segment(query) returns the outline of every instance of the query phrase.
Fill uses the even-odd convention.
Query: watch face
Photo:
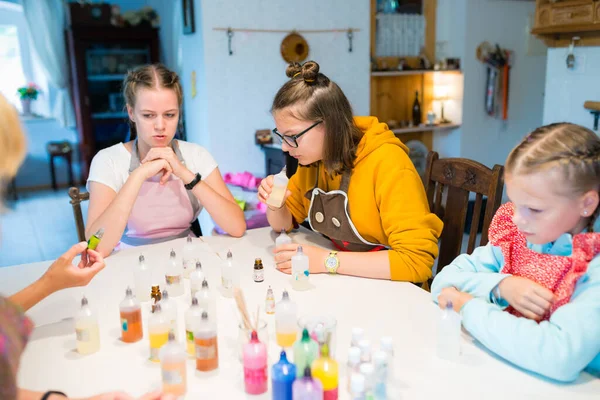
[[[327,269],[333,269],[337,268],[337,265],[338,263],[336,258],[332,256],[329,256],[326,260],[326,265]]]

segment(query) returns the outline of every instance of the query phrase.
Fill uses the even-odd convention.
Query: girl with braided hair
[[[571,123],[556,123],[539,128],[530,133],[508,156],[505,173],[506,192],[511,201],[499,207],[489,229],[489,244],[477,249],[470,255],[461,255],[437,275],[432,284],[432,297],[443,309],[451,301],[454,310],[461,313],[463,326],[476,339],[492,351],[520,367],[559,381],[574,381],[584,369],[596,374],[600,372],[600,246],[599,220],[600,158],[600,138],[591,130]]]
[[[121,143],[100,151],[93,159],[87,184],[90,195],[86,236],[90,236],[100,228],[104,228],[104,236],[97,250],[107,257],[117,247],[145,245],[187,236],[203,207],[221,228],[232,236],[239,237],[244,234],[246,227],[243,213],[225,184],[215,161],[206,149],[196,144],[174,139],[180,118],[183,96],[178,74],[159,64],[142,66],[129,72],[124,80],[123,91],[132,132],[137,135],[136,139],[127,143]]]

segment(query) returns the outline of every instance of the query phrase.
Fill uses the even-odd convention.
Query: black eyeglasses
[[[288,145],[291,147],[296,148],[298,147],[297,139],[301,137],[301,136],[305,134],[313,128],[323,122],[324,121],[318,121],[303,131],[295,135],[291,135],[291,136],[284,135],[277,131],[277,128],[273,128],[272,132]]]

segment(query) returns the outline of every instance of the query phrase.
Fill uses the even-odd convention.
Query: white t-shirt
[[[89,192],[89,182],[93,181],[104,184],[118,193],[128,178],[132,154],[125,147],[122,142],[104,149],[95,154],[91,164],[86,187]],[[201,146],[196,144],[178,140],[179,149],[187,167],[192,173],[200,173],[203,179],[209,176],[212,171],[217,167],[216,161],[206,149]]]

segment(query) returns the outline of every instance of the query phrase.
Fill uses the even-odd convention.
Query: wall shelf
[[[401,70],[403,71],[398,70],[398,71],[371,71],[371,77],[388,77],[401,76],[420,75],[436,73],[451,73],[462,74],[462,70]]]
[[[397,135],[402,134],[410,133],[431,132],[437,132],[454,129],[458,128],[462,125],[458,124],[454,124],[450,123],[451,124],[432,125],[434,126],[427,125],[423,125],[416,127],[402,128],[396,129],[392,129],[392,132]]]

